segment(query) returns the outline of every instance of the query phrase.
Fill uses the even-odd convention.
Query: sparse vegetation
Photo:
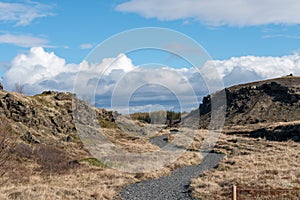
[[[300,144],[291,140],[285,142],[269,141],[265,139],[257,138],[250,138],[246,136],[234,134],[231,131],[230,134],[223,134],[214,149],[215,152],[219,152],[226,155],[224,160],[222,161],[217,169],[207,172],[197,178],[193,179],[191,183],[192,194],[197,198],[210,199],[231,199],[231,189],[232,185],[237,185],[238,187],[254,189],[300,189],[299,157]],[[244,199],[298,199],[300,196],[300,190],[297,192],[284,192],[278,193],[274,196],[266,192],[254,192],[250,193],[244,192],[239,192],[239,198]],[[240,131],[248,129],[252,127],[239,127],[236,128]]]
[[[34,155],[37,160],[37,162],[40,166],[40,170],[43,172],[62,173],[68,170],[73,167],[74,167],[70,161],[65,151],[61,150],[56,147],[51,145],[41,144],[42,145],[37,145],[37,146],[34,152],[35,155]]]
[[[105,119],[99,119],[99,123],[101,128],[105,128],[114,129],[118,127],[116,123]]]
[[[2,117],[0,117],[0,179],[10,168],[10,167],[6,165],[8,161],[11,156],[11,150],[14,148],[15,144],[15,138],[12,132],[12,130],[7,121]],[[1,181],[0,183],[1,185]]]
[[[104,168],[107,168],[109,165],[105,163],[104,162],[99,160],[100,159],[94,158],[86,158],[79,160],[82,162],[86,162],[93,166]]]
[[[16,145],[14,149],[14,153],[19,157],[20,157],[24,159],[32,159],[34,154],[33,154],[34,152],[31,146],[27,144],[23,143],[20,143]]]

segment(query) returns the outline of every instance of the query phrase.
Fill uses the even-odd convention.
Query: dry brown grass
[[[292,141],[280,142],[268,141],[264,139],[247,138],[240,135],[228,134],[222,134],[220,139],[214,150],[226,154],[218,169],[206,172],[198,178],[193,179],[191,183],[192,193],[195,197],[202,199],[229,199],[231,196],[231,187],[234,185],[244,188],[263,189],[300,189],[300,157],[300,144]],[[272,194],[266,192],[255,192],[250,195],[246,192],[241,192],[238,194],[241,199],[266,199],[270,198],[283,199],[300,199],[300,191],[292,193],[287,191],[288,192],[280,192],[280,194],[273,194],[278,196],[272,196]],[[239,127],[238,130],[241,131],[243,127]]]
[[[70,165],[70,161],[71,157],[56,146],[44,145],[38,145],[32,148],[28,145],[20,143],[12,153],[11,159],[5,165],[13,169],[0,178],[5,184],[0,185],[0,199],[51,199],[114,199],[118,198],[118,193],[122,186],[138,181],[133,174],[126,173],[107,168],[104,166],[95,166],[84,160],[79,163],[75,162],[75,166]]]
[[[71,101],[67,100],[54,101],[56,93],[27,97],[21,94],[15,93],[10,93],[14,102],[20,101],[25,105],[32,106],[37,111],[34,119],[38,121],[35,127],[25,123],[13,121],[7,113],[6,118],[16,136],[16,146],[8,151],[6,151],[10,157],[0,169],[7,172],[0,178],[0,182],[5,183],[0,186],[0,199],[114,199],[118,199],[118,194],[121,189],[127,185],[146,179],[154,179],[168,174],[176,168],[188,165],[198,164],[201,158],[194,151],[187,152],[174,158],[174,162],[166,163],[156,170],[146,173],[128,173],[118,170],[111,169],[108,167],[116,167],[100,159],[98,161],[88,152],[90,145],[96,144],[96,146],[106,145],[105,141],[101,144],[101,138],[85,138],[87,143],[83,144],[79,139],[79,135],[73,130],[67,134],[63,131],[56,131],[50,119],[60,115],[64,110],[64,113],[70,111]],[[149,138],[156,134],[161,134],[169,130],[164,130],[160,132],[157,125],[150,125],[142,123],[138,121],[134,122],[136,126],[132,127],[130,123],[123,120],[124,130],[114,127],[111,129],[102,127],[102,132],[113,145],[121,150],[130,154],[140,154],[155,153],[160,158],[159,161],[165,161],[169,157],[170,153],[160,150],[157,146],[153,145],[149,142]],[[27,131],[29,132],[40,141],[40,145],[27,140],[23,141],[20,137]],[[73,128],[70,124],[72,119],[69,115],[65,114],[64,124]],[[146,155],[144,164],[146,167],[151,166],[156,167],[154,162],[149,161]],[[0,91],[0,97],[5,97],[7,92]],[[139,132],[140,128],[145,128],[148,132]],[[65,139],[68,135],[74,138],[68,141]],[[128,164],[133,166],[137,163],[132,163],[127,160]],[[94,137],[95,130],[91,127],[92,134]],[[133,134],[129,133],[134,128]],[[6,113],[2,112],[1,116]],[[75,167],[71,165],[75,163]],[[170,137],[170,140],[175,139]]]
[[[11,153],[12,149],[16,146],[16,136],[14,132],[12,131],[11,127],[6,119],[0,116],[0,185],[4,183],[3,179],[2,178],[6,172],[7,173],[9,170],[13,169],[7,164],[11,158]]]
[[[146,173],[128,173],[113,169],[109,169],[110,165],[93,166],[91,162],[86,162],[87,158],[92,157],[87,152],[83,150],[84,146],[79,141],[57,143],[56,140],[48,140],[55,142],[52,144],[26,144],[18,138],[18,143],[12,152],[13,158],[6,166],[16,166],[12,172],[6,174],[0,179],[5,180],[5,185],[0,187],[0,199],[118,199],[119,191],[127,185],[146,179],[155,179],[170,174],[171,171],[179,167],[196,164],[200,163],[199,153],[191,151],[186,152],[173,162],[154,171]],[[102,129],[107,137],[117,146],[122,148],[123,151],[137,153],[158,152],[157,156],[164,156],[164,152],[159,150],[159,148],[149,142],[147,138],[140,138],[131,136],[124,133],[117,129]],[[74,168],[69,166],[68,163],[73,160],[80,160],[80,165]]]
[[[58,174],[44,175],[32,173],[28,181],[16,183],[12,181],[7,182],[5,186],[0,188],[0,199],[24,199],[28,200],[35,199],[114,199],[118,198],[118,190],[125,184],[129,184],[135,182],[136,180],[133,175],[121,173],[114,170],[97,168],[88,166],[83,166],[66,174]]]
[[[101,165],[97,167],[88,162],[80,162],[80,166],[67,168],[70,160],[83,160],[92,156],[83,150],[83,145],[77,141],[48,144],[43,150],[39,149],[39,145],[33,145],[20,143],[14,148],[13,159],[6,166],[15,166],[12,172],[6,174],[0,179],[5,181],[5,185],[0,186],[0,199],[118,199],[120,190],[129,184],[148,179],[155,179],[169,174],[174,170],[183,166],[199,164],[202,159],[197,151],[202,145],[204,138],[210,132],[200,129],[196,134],[193,143],[189,146],[189,150],[185,152],[172,162],[152,172],[136,173],[128,173],[108,168],[110,165]],[[256,188],[299,188],[300,183],[299,158],[300,144],[292,141],[282,142],[273,142],[262,139],[248,138],[241,135],[236,135],[227,130],[227,134],[223,134],[215,147],[214,151],[227,154],[217,170],[206,172],[201,176],[193,180],[191,186],[194,196],[203,199],[230,199],[230,191],[233,184],[239,187]],[[126,152],[133,153],[156,153],[163,158],[165,152],[149,142],[150,135],[143,138],[129,135],[117,129],[102,129],[111,142]],[[152,136],[156,135],[169,134],[169,141],[174,141],[174,136],[166,130],[155,132]],[[232,127],[231,130],[249,130],[254,127]],[[251,199],[246,192],[240,194],[245,199]],[[265,197],[254,197],[262,200]],[[182,138],[178,137],[176,143]],[[61,166],[56,163],[63,163]]]

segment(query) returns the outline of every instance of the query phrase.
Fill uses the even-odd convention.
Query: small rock
[[[66,93],[58,93],[55,97],[56,100],[61,100],[59,101],[66,100],[71,100],[76,96],[73,94],[68,92]]]
[[[72,160],[68,162],[69,166],[71,167],[75,167],[80,165],[80,162],[77,160]]]
[[[73,140],[73,137],[69,135],[65,138],[66,143],[67,142],[69,142]]]
[[[21,135],[21,139],[27,142],[32,143],[39,144],[40,142],[37,138],[28,131],[22,136]]]
[[[3,86],[0,82],[0,90],[3,90]]]

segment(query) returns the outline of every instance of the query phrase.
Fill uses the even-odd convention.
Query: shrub
[[[33,150],[30,145],[24,143],[20,143],[16,145],[14,149],[14,153],[18,156],[24,158],[32,158],[33,156]]]
[[[70,162],[66,153],[62,150],[61,150],[54,146],[43,144],[39,145],[38,145],[34,152],[34,156],[36,157],[37,161],[37,163],[41,166],[40,169],[45,172],[49,172],[62,173],[74,167],[73,162]]]

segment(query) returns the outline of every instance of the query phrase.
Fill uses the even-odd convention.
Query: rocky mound
[[[22,139],[29,143],[46,143],[50,141],[49,138],[53,141],[69,141],[76,137],[76,128],[74,122],[74,116],[73,111],[76,109],[72,103],[73,101],[80,102],[75,105],[80,105],[86,109],[83,110],[91,110],[95,111],[98,120],[103,126],[114,122],[113,114],[111,111],[107,111],[103,109],[96,109],[91,107],[86,103],[76,98],[75,94],[58,92],[48,91],[42,93],[34,96],[26,96],[18,93],[5,91],[0,88],[0,117],[7,119],[16,133],[21,136]]]
[[[263,123],[288,122],[300,120],[300,77],[285,77],[239,85],[228,88],[225,89],[227,102],[226,115],[226,125],[241,125]],[[200,116],[200,126],[205,127],[209,124],[210,117],[212,97],[213,99],[215,95],[217,99],[218,94],[204,96],[203,103],[199,106]]]
[[[198,117],[200,114],[200,128],[206,128],[209,126],[211,119],[211,107],[213,101],[217,102],[220,95],[226,94],[226,105],[217,105],[216,108],[226,109],[225,124],[225,133],[227,129],[234,134],[242,134],[249,137],[259,137],[274,141],[282,141],[293,140],[299,142],[300,128],[299,130],[300,110],[300,77],[287,76],[279,78],[239,85],[228,88],[224,91],[203,97],[203,101],[198,110],[193,112],[193,115],[198,112]]]

